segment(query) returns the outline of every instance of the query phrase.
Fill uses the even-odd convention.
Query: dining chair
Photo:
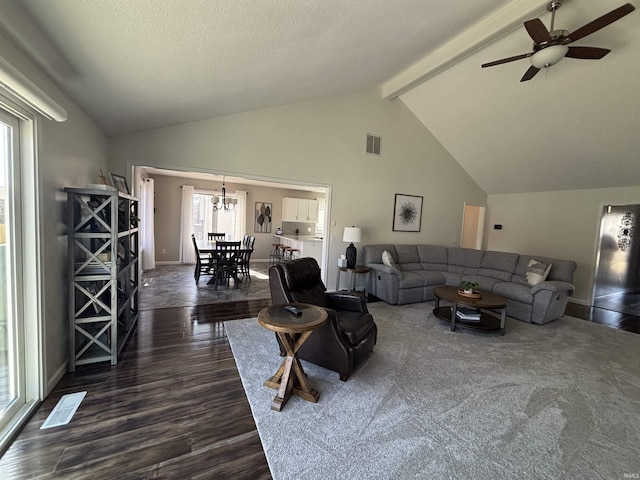
[[[241,247],[241,241],[216,241],[216,250],[239,250]]]
[[[199,250],[197,244],[196,238],[193,233],[191,236],[195,251],[196,261],[196,266],[194,272],[194,277],[197,285],[202,274],[208,275],[212,275],[215,266],[212,261],[212,257],[208,254],[202,254]]]
[[[217,248],[212,252],[213,260],[215,264],[214,271],[214,278],[215,290],[217,290],[219,284],[224,281],[227,285],[232,277],[235,284],[235,288],[239,288],[240,281],[238,277],[238,260],[241,251],[239,247],[240,242],[221,242],[224,243],[237,243],[239,248],[229,248],[229,246],[224,246],[221,248]]]
[[[208,240],[224,240],[226,235],[225,233],[208,232]]]
[[[250,259],[253,252],[253,249],[248,248],[244,248],[239,250],[238,265],[238,273],[243,276],[243,282],[246,277],[251,282],[250,269]]]

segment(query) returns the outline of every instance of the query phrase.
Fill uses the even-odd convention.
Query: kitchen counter
[[[323,248],[323,240],[320,236],[307,234],[305,235],[300,234],[286,235],[288,234],[279,235],[273,234],[273,236],[278,238],[280,243],[287,246],[298,249],[296,253],[297,257],[311,257],[315,258],[319,265],[322,266]]]
[[[323,238],[321,236],[308,234],[297,234],[299,235],[293,234],[283,234],[281,235],[273,234],[273,236],[282,239],[286,239],[292,241],[323,241]]]

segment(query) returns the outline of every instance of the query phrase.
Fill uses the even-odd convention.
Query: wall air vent
[[[367,134],[366,139],[366,153],[377,155],[381,155],[381,138],[382,137],[370,134]]]

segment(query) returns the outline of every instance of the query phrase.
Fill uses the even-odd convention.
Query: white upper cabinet
[[[282,221],[297,222],[317,222],[318,218],[318,201],[314,199],[302,199],[287,197],[283,197],[283,210]]]

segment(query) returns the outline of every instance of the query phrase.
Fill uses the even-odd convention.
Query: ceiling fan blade
[[[516,56],[510,57],[495,61],[487,63],[481,65],[482,68],[494,66],[514,61],[530,57],[534,54],[532,53],[527,53],[525,54],[518,55]]]
[[[532,39],[538,45],[551,42],[552,38],[549,32],[542,22],[539,18],[535,18],[524,22],[524,26]]]
[[[629,3],[628,3],[590,22],[571,33],[561,42],[567,44],[573,42],[593,33],[616,21],[635,10],[635,7]]]
[[[534,66],[531,66],[525,73],[521,79],[520,81],[522,82],[527,81],[533,78],[540,70],[540,69]]]
[[[566,57],[581,59],[601,59],[611,51],[603,48],[591,47],[575,46],[573,47],[568,47],[569,49],[565,56]]]

